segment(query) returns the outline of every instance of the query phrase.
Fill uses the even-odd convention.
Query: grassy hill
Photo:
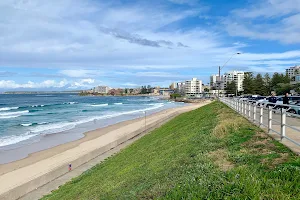
[[[55,199],[59,200],[66,199],[300,199],[300,159],[284,146],[268,137],[258,128],[249,123],[246,119],[239,116],[223,104],[216,102],[204,107],[181,115],[145,136],[124,150],[64,185],[43,199]]]

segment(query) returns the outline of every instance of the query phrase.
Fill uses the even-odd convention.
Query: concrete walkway
[[[300,155],[300,146],[292,142],[285,138],[281,139],[280,132],[281,134],[281,128],[280,124],[281,120],[281,115],[277,112],[272,112],[272,119],[273,117],[272,125],[272,129],[275,130],[268,133],[271,137],[280,142],[289,148],[295,153],[299,155]],[[297,131],[287,126],[286,127],[286,136],[299,143],[300,143],[300,131]],[[296,128],[300,130],[300,118],[294,117],[289,116],[287,112],[286,123],[286,124],[294,128]],[[265,108],[263,118],[263,122],[264,126],[260,127],[266,132],[268,132],[268,128],[267,130],[268,124],[268,112]],[[247,119],[248,119],[257,125],[259,125],[259,123],[257,122],[253,122],[253,116],[252,116],[251,120],[247,114]],[[259,110],[257,110],[256,119],[258,122],[259,118]]]

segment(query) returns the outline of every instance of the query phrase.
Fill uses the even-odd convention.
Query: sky
[[[107,85],[113,87],[138,87],[142,85],[161,86],[167,86],[172,82],[183,81],[195,77],[201,79],[206,85],[209,81],[209,75],[218,73],[218,66],[223,66],[229,58],[233,57],[222,69],[222,73],[230,70],[250,71],[257,73],[265,73],[284,72],[285,68],[300,64],[300,0],[150,0],[50,0],[0,0],[0,91],[23,90],[75,90],[88,89],[98,85]]]

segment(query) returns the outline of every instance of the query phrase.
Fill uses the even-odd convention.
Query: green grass
[[[246,119],[239,116],[223,104],[215,102],[199,109],[181,115],[145,136],[117,154],[79,176],[42,199],[56,199],[60,200],[67,199],[128,199],[300,199],[300,159],[289,150],[281,144],[269,138],[258,128],[249,123]]]

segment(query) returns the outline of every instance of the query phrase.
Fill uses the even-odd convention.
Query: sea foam
[[[5,108],[0,108],[0,111],[6,111],[19,109],[19,107],[3,107]]]
[[[99,107],[108,106],[107,102],[106,104],[92,104],[91,106],[95,107]]]
[[[150,105],[151,107],[135,110],[121,112],[117,112],[104,115],[100,116],[94,116],[76,121],[70,122],[66,122],[48,123],[44,122],[40,123],[25,123],[20,125],[25,127],[23,128],[28,128],[28,131],[24,134],[19,135],[5,136],[0,138],[0,146],[4,146],[13,144],[18,143],[22,141],[27,140],[35,136],[40,135],[44,135],[53,134],[69,130],[74,128],[78,125],[85,123],[91,122],[95,120],[107,119],[124,115],[135,114],[153,110],[163,107],[165,105],[162,103],[155,103]],[[0,120],[1,118],[2,117],[16,117],[29,112],[27,109],[26,111],[12,112],[6,113],[2,113],[2,116],[0,114]],[[109,104],[99,104],[97,105],[92,105],[95,106],[106,106]]]

